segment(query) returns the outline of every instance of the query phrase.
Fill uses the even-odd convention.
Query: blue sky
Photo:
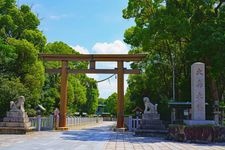
[[[123,35],[125,30],[134,24],[132,20],[126,20],[122,18],[122,10],[127,7],[128,0],[61,0],[17,0],[17,5],[27,4],[32,7],[33,12],[35,12],[38,16],[41,21],[40,30],[42,30],[47,38],[48,42],[61,41],[66,43],[78,51],[82,53],[127,53],[130,47],[123,42]],[[98,85],[100,92],[100,97],[107,98],[111,94],[116,91],[116,79],[114,78],[107,81],[103,82]],[[110,68],[116,67],[114,63],[102,64],[98,64],[97,67],[101,68],[105,67]],[[98,80],[101,80],[111,75],[88,75]],[[127,86],[125,84],[125,89]]]

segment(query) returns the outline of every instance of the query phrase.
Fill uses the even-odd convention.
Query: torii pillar
[[[68,64],[68,61],[64,61],[63,59],[62,63],[61,74],[61,80],[60,97],[60,115],[59,128],[57,129],[62,130],[68,130],[68,127],[66,127],[66,121],[67,105],[67,85],[68,81],[67,80],[68,76],[68,72],[67,68]]]
[[[118,96],[117,105],[117,129],[119,129],[123,130],[124,128],[124,72],[123,61],[118,61],[117,64],[118,71],[117,76],[118,74],[117,85],[117,92]]]

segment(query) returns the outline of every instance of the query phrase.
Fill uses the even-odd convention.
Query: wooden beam
[[[69,73],[77,74],[81,73],[94,74],[102,74],[100,73],[105,74],[113,74],[117,73],[117,70],[115,69],[81,69],[77,70],[73,69],[74,70],[69,70]]]
[[[90,62],[89,66],[90,64],[89,69],[95,69],[96,68],[96,64],[95,61],[90,61]]]
[[[43,60],[50,61],[61,61],[65,60],[70,61],[139,61],[143,60],[146,56],[145,54],[82,54],[78,55],[70,54],[39,54],[39,58]]]
[[[117,74],[118,70],[116,69],[77,69],[79,70],[73,69],[68,69],[68,73],[79,74],[79,73],[96,74]],[[124,69],[124,74],[139,74],[142,72],[138,69]],[[54,74],[61,73],[61,69],[46,69],[45,72],[47,73]]]

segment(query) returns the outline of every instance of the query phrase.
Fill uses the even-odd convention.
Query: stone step
[[[160,114],[148,113],[144,114],[142,114],[142,119],[153,120],[159,120],[160,118]]]
[[[29,122],[29,118],[19,117],[5,117],[3,120],[3,122],[19,122],[24,123]]]
[[[6,115],[8,117],[19,117],[28,118],[28,116],[26,112],[18,111],[8,111]]]
[[[5,122],[0,122],[0,127],[5,127]]]
[[[161,123],[157,123],[159,124],[140,124],[140,126],[162,126],[164,124]]]
[[[0,127],[0,134],[26,134],[28,132],[35,130],[35,127],[24,128],[22,127]]]
[[[3,127],[21,127],[27,128],[31,126],[31,122],[24,123],[12,122],[3,122],[3,126],[4,125]]]
[[[135,131],[135,135],[138,136],[154,136],[154,137],[158,136],[162,137],[162,136],[166,137],[168,133],[168,130],[162,129],[138,129],[136,130]]]
[[[155,125],[148,125],[144,126],[140,126],[141,129],[165,129],[165,126],[163,125],[153,126]]]
[[[151,123],[149,124],[140,124],[140,126],[162,126],[164,124],[160,123],[153,123],[155,124]]]
[[[143,120],[142,119],[141,124],[162,124],[162,121],[160,120]]]

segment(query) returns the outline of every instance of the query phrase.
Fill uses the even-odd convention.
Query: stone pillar
[[[171,123],[173,124],[176,119],[176,112],[175,114],[176,110],[175,108],[172,108],[171,113]]]
[[[217,125],[219,125],[219,119],[220,115],[219,106],[219,101],[214,101],[214,120]]]
[[[205,120],[205,64],[200,62],[196,62],[198,63],[194,63],[191,67],[191,89],[192,111],[192,120]]]
[[[225,115],[224,110],[222,110],[221,119],[222,122],[221,125],[225,125],[224,123],[225,119],[225,117],[224,119]]]
[[[37,118],[37,130],[40,131],[41,131],[41,123],[42,125],[41,115],[38,115]]]
[[[133,120],[132,116],[129,116],[129,128],[128,126],[129,131],[132,131],[132,118]]]

